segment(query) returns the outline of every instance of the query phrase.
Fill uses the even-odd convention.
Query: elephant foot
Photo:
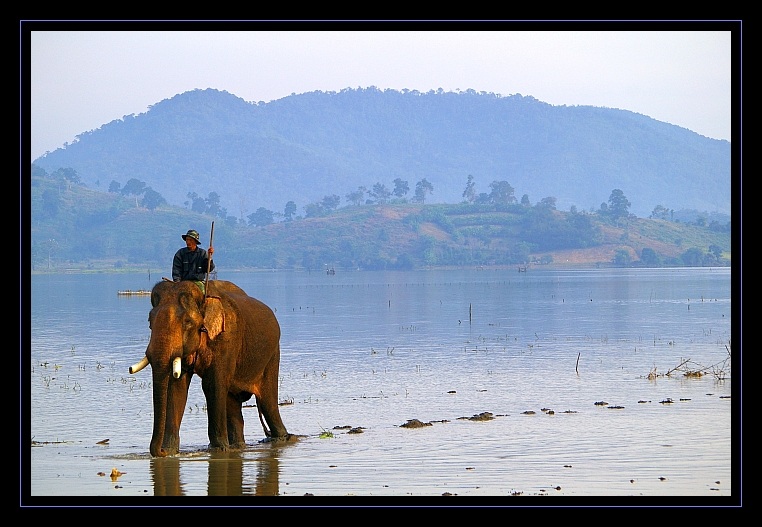
[[[232,450],[231,449],[230,445],[226,444],[218,444],[220,443],[214,444],[210,443],[207,449],[211,452],[226,452],[230,450]]]
[[[168,457],[179,453],[179,449],[165,446],[164,446],[155,451],[151,448],[150,450],[153,457]]]
[[[299,437],[298,435],[287,433],[286,435],[277,437],[268,437],[261,440],[260,443],[290,443],[298,441]]]
[[[209,444],[208,450],[212,452],[221,452],[236,451],[245,450],[246,446],[245,442],[240,443],[228,444]]]

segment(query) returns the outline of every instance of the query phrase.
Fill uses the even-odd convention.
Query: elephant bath
[[[208,282],[206,295],[191,281],[176,282],[164,281],[157,283],[151,291],[151,310],[148,317],[151,334],[145,356],[130,368],[131,375],[150,365],[152,370],[154,419],[150,448],[151,456],[160,457],[177,454],[180,446],[179,431],[193,374],[200,376],[207,405],[209,448],[214,451],[238,450],[245,447],[242,404],[254,396],[265,436],[269,440],[282,440],[291,438],[281,418],[278,405],[278,382],[280,359],[280,326],[272,310],[262,302],[249,296],[241,288],[229,281],[214,280]]]

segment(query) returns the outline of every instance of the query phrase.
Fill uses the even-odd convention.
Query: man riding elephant
[[[207,271],[211,271],[215,269],[215,265],[213,259],[214,248],[210,245],[207,251],[200,247],[200,239],[198,231],[192,229],[181,235],[187,246],[183,247],[176,252],[173,259],[172,272],[172,280],[176,282],[184,280],[189,280],[196,283],[203,293],[205,289],[204,282]]]

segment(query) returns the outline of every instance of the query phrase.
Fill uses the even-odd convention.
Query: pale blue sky
[[[379,88],[450,91],[471,89],[504,95],[521,94],[554,105],[588,105],[628,110],[689,129],[710,138],[731,140],[731,33],[727,31],[271,31],[63,31],[31,32],[31,160],[75,140],[76,136],[127,115],[145,113],[149,106],[189,90],[211,88],[229,92],[247,101],[273,101],[295,93],[375,86]]]

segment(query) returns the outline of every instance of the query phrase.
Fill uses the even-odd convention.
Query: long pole
[[[211,268],[211,259],[212,259],[211,255],[208,255],[208,262],[205,282],[204,287],[204,300],[206,300],[207,292],[208,281]],[[214,222],[212,220],[211,227],[209,247],[213,247]]]

